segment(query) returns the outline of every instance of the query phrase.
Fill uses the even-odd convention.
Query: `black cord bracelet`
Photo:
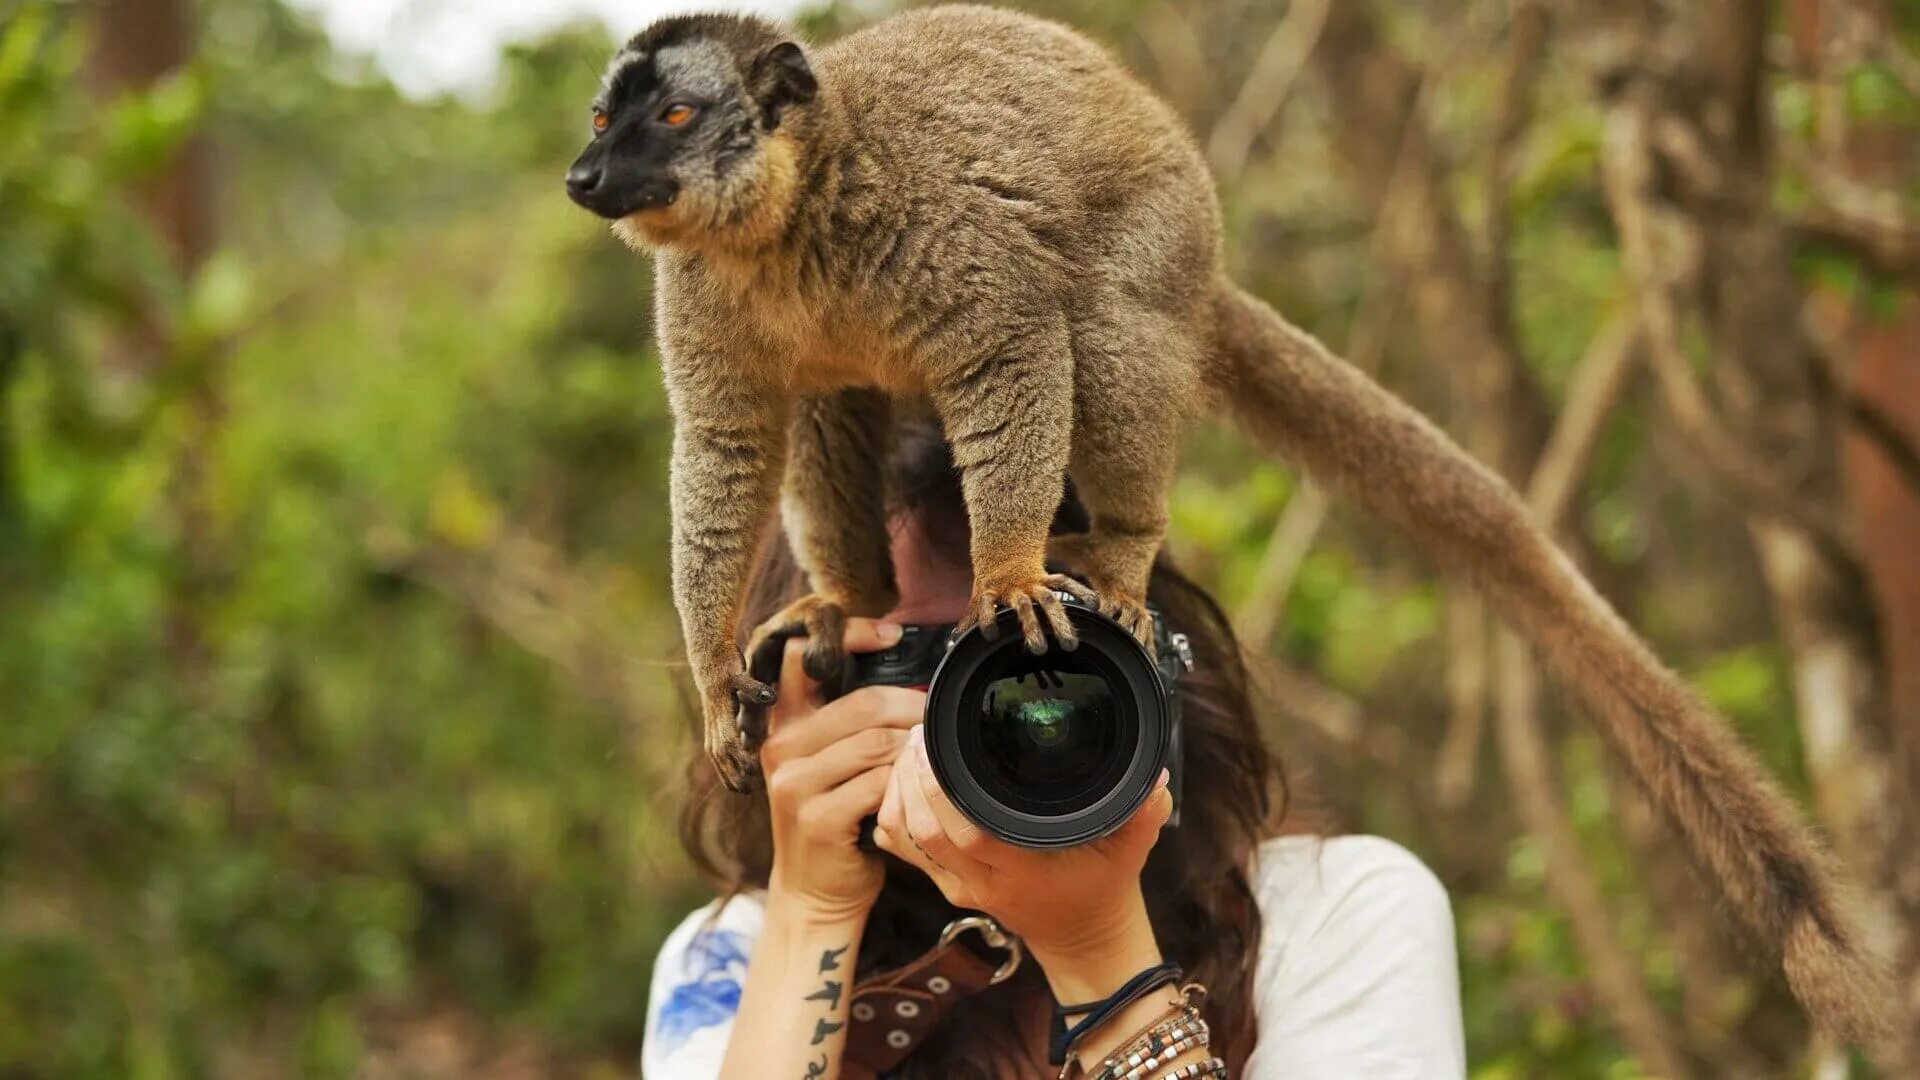
[[[1049,1045],[1049,1062],[1054,1065],[1064,1064],[1069,1049],[1081,1036],[1097,1027],[1130,1004],[1156,989],[1179,981],[1183,976],[1182,968],[1170,962],[1163,962],[1139,972],[1106,998],[1081,1005],[1054,1005],[1052,1012],[1052,1027]],[[1087,1014],[1083,1020],[1069,1028],[1066,1023],[1067,1016]]]

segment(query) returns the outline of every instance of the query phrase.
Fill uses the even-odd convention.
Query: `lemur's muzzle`
[[[678,193],[678,183],[664,176],[646,177],[622,176],[608,169],[604,162],[590,162],[582,160],[575,163],[566,174],[566,184],[569,195],[576,204],[609,220],[615,220],[639,211],[667,206],[674,202]]]

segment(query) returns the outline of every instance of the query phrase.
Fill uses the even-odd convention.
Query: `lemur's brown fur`
[[[673,581],[715,765],[737,786],[753,772],[754,748],[735,722],[735,691],[763,692],[743,671],[737,619],[750,562],[779,492],[788,533],[816,591],[784,616],[816,630],[810,667],[831,668],[842,614],[881,615],[894,601],[878,467],[890,409],[930,407],[944,427],[963,475],[971,532],[976,617],[1003,602],[1017,607],[1028,643],[1044,649],[1043,620],[1071,644],[1046,567],[1049,525],[1069,474],[1092,514],[1092,530],[1054,553],[1086,577],[1103,608],[1144,636],[1143,602],[1149,567],[1162,541],[1179,433],[1201,417],[1231,414],[1260,442],[1408,530],[1448,568],[1472,578],[1579,696],[1616,752],[1715,875],[1744,921],[1781,952],[1790,985],[1823,1026],[1864,1041],[1885,1031],[1881,982],[1835,898],[1829,860],[1729,727],[1658,661],[1527,516],[1512,491],[1430,423],[1223,276],[1215,188],[1198,149],[1172,111],[1092,42],[1051,22],[982,7],[940,7],[902,14],[804,56],[770,23],[718,15],[665,20],[637,36],[615,62],[652,64],[659,81],[719,79],[750,106],[730,121],[723,152],[694,146],[665,168],[679,191],[666,206],[608,213],[625,239],[656,252],[659,333],[676,430],[672,465]]]

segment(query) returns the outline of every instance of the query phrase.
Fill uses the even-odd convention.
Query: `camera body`
[[[1183,778],[1177,680],[1193,667],[1193,651],[1184,635],[1168,630],[1158,610],[1151,608],[1156,646],[1154,655],[1114,621],[1065,594],[1059,594],[1080,641],[1073,651],[1053,646],[1038,657],[1026,651],[1012,610],[997,612],[997,635],[990,641],[978,626],[956,636],[951,625],[907,625],[900,642],[884,651],[852,656],[840,694],[868,684],[926,688],[925,741],[935,776],[956,807],[983,829],[1009,842],[1033,848],[1063,847],[1099,839],[1124,823],[1152,791],[1162,766],[1168,769],[1175,808],[1170,825],[1178,823]]]

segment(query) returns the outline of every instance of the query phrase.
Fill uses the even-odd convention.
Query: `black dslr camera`
[[[925,740],[933,772],[952,802],[978,826],[1011,843],[1034,848],[1064,847],[1095,840],[1115,830],[1147,799],[1162,767],[1169,769],[1177,825],[1181,795],[1180,711],[1175,682],[1194,665],[1191,647],[1184,634],[1169,632],[1158,610],[1152,608],[1157,659],[1116,622],[1064,594],[1060,594],[1080,642],[1071,652],[1054,645],[1042,656],[1027,652],[1012,609],[997,612],[998,637],[990,642],[977,626],[955,637],[952,624],[906,626],[901,641],[885,651],[851,656],[841,694],[869,684],[926,688]]]

